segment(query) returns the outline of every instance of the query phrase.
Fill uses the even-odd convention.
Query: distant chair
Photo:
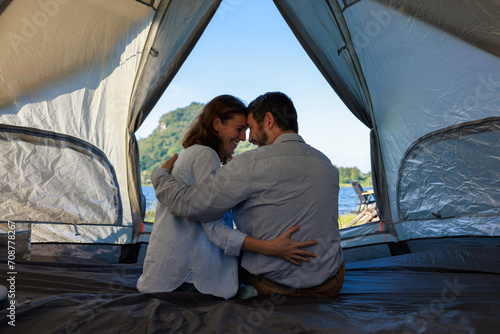
[[[373,190],[364,191],[360,184],[357,180],[353,180],[355,181],[352,181],[352,186],[355,191],[357,196],[360,201],[360,204],[358,209],[358,213],[360,212],[362,208],[366,208],[369,204],[374,203],[375,203],[375,199]]]

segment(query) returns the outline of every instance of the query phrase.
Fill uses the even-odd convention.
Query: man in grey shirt
[[[279,258],[248,252],[243,252],[241,264],[251,275],[251,284],[262,294],[277,292],[290,295],[322,297],[331,297],[338,294],[343,282],[345,268],[342,253],[338,228],[338,208],[339,176],[338,171],[324,154],[306,144],[298,134],[297,114],[292,102],[284,93],[272,92],[260,96],[248,105],[249,113],[247,122],[250,129],[249,141],[260,146],[255,150],[249,151],[235,158],[195,187],[189,187],[168,175],[175,158],[169,160],[151,176],[158,200],[167,205],[173,214],[195,220],[206,221],[218,218],[231,209],[236,226],[244,233],[258,239],[271,240],[295,225],[300,225],[300,229],[293,236],[299,240],[316,240],[319,244],[308,247],[309,251],[316,253],[317,257],[299,267]]]

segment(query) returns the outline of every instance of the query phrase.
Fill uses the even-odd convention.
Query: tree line
[[[358,180],[362,186],[372,186],[372,179],[371,172],[367,173],[363,173],[356,167],[340,167],[336,166],[339,171],[339,180],[341,184],[351,183],[355,180]]]

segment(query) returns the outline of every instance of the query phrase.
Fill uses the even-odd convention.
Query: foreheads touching
[[[263,124],[267,113],[271,113],[274,119],[274,123],[283,131],[292,131],[298,134],[298,128],[297,113],[292,101],[286,94],[279,92],[268,92],[258,97],[248,105],[248,113],[251,113],[254,120],[259,124]]]

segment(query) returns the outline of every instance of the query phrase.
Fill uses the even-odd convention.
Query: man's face
[[[247,124],[250,131],[249,136],[249,142],[250,142],[258,146],[258,147],[265,146],[268,140],[268,137],[262,126],[262,124],[258,124],[253,117],[253,113],[250,113],[247,118]]]

